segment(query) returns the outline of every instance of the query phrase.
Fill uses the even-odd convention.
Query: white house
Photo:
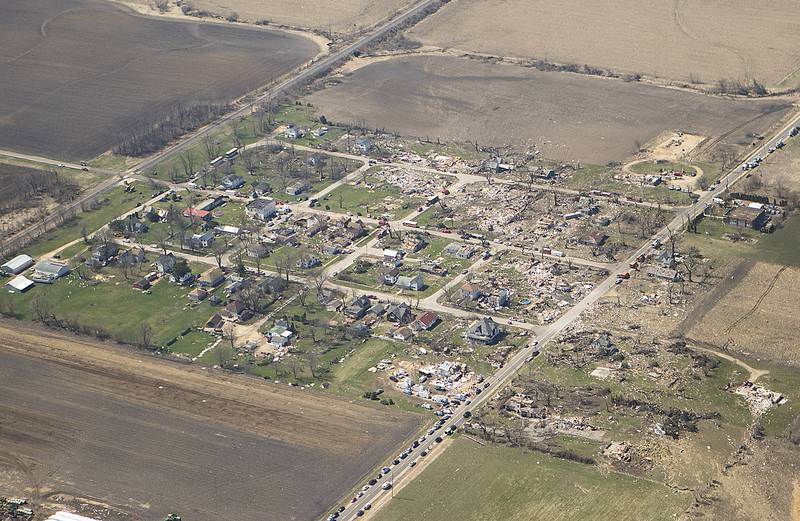
[[[246,215],[251,218],[263,221],[267,221],[277,214],[275,202],[272,198],[257,198],[247,204],[245,210]]]
[[[418,274],[412,277],[406,276],[398,276],[394,286],[404,289],[407,289],[415,291],[422,291],[425,287],[424,280],[422,275]]]

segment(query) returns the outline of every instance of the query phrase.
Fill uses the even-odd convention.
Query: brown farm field
[[[68,495],[109,505],[130,520],[161,519],[172,510],[197,521],[282,519],[305,520],[317,518],[390,451],[416,430],[419,417],[393,409],[383,410],[234,375],[207,372],[199,368],[157,360],[110,346],[41,330],[16,322],[0,322],[0,494],[32,497],[35,504],[54,502],[57,495]]]
[[[760,359],[764,359],[793,367],[800,367],[800,348],[796,339],[800,336],[800,323],[797,318],[800,301],[796,289],[800,281],[800,269],[759,262],[753,265],[712,302],[702,303],[693,312],[693,326],[685,335],[690,338]]]
[[[785,101],[723,99],[679,90],[569,73],[544,72],[507,64],[492,64],[475,60],[443,56],[415,56],[374,61],[342,76],[342,81],[310,95],[307,100],[316,105],[329,120],[359,124],[424,138],[477,142],[482,145],[535,144],[545,157],[553,159],[573,159],[596,164],[623,160],[637,151],[638,147],[665,131],[675,129],[711,137],[724,136],[723,143],[749,144],[752,132],[763,132],[787,113],[791,105]]]
[[[577,0],[455,0],[408,32],[411,38],[433,46],[505,56],[542,59],[560,63],[588,64],[622,73],[636,73],[687,82],[692,76],[710,84],[722,78],[741,79],[754,78],[770,86],[797,86],[800,82],[800,55],[797,51],[796,28],[800,20],[800,11],[793,0],[777,0],[765,4],[748,0],[722,0],[710,1],[688,0],[625,0],[613,2],[588,2]]]
[[[241,20],[253,22],[267,19],[270,23],[302,28],[345,34],[357,29],[364,29],[380,22],[413,3],[415,0],[341,0],[333,4],[324,0],[194,0],[190,3],[198,10],[204,10],[216,15],[227,16],[235,12]],[[149,0],[127,0],[132,3],[149,6],[154,3]]]
[[[27,2],[0,2],[0,141],[0,147],[72,160],[89,159],[109,149],[134,126],[155,121],[170,107],[195,103],[224,103],[284,74],[319,53],[319,46],[308,39],[288,33],[145,17],[114,4],[92,0],[34,0]]]

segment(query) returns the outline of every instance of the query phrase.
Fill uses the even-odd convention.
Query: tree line
[[[216,119],[232,109],[231,105],[225,104],[198,104],[186,105],[176,105],[175,107],[163,114],[157,121],[143,122],[132,128],[128,134],[117,138],[117,144],[113,149],[114,153],[135,157],[145,156],[154,153],[175,139],[200,127]]]

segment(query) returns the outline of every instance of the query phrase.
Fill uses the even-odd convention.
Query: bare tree
[[[194,156],[192,150],[187,150],[179,154],[179,159],[181,163],[186,179],[190,179],[193,175],[194,171]]]
[[[305,308],[306,306],[306,301],[308,293],[308,286],[304,286],[297,294],[298,301],[300,302],[301,306],[301,307]]]
[[[142,323],[139,328],[139,345],[147,349],[151,348],[152,334],[152,328],[146,323]]]
[[[321,295],[323,287],[328,282],[328,277],[324,271],[320,270],[312,273],[309,275],[308,279],[312,286],[316,289],[316,294],[318,298]]]
[[[227,246],[223,242],[215,241],[212,245],[211,250],[219,269],[223,269],[223,262],[224,256],[227,250]]]
[[[315,351],[310,350],[305,353],[305,357],[308,364],[309,370],[313,378],[317,379],[317,370],[318,366],[319,356]]]
[[[687,274],[688,280],[689,282],[693,282],[692,277],[693,273],[698,266],[702,261],[700,251],[694,246],[689,247],[682,260],[683,266]]]
[[[222,335],[223,333],[223,339],[227,340],[229,344],[231,350],[235,349],[236,337],[236,329],[235,325],[231,322],[226,322],[223,328]]]

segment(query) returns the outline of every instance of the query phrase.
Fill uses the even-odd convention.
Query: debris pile
[[[760,416],[770,409],[787,403],[787,398],[781,394],[767,389],[750,381],[746,381],[739,385],[729,389],[733,393],[744,397],[747,402],[750,409],[754,416]]]

